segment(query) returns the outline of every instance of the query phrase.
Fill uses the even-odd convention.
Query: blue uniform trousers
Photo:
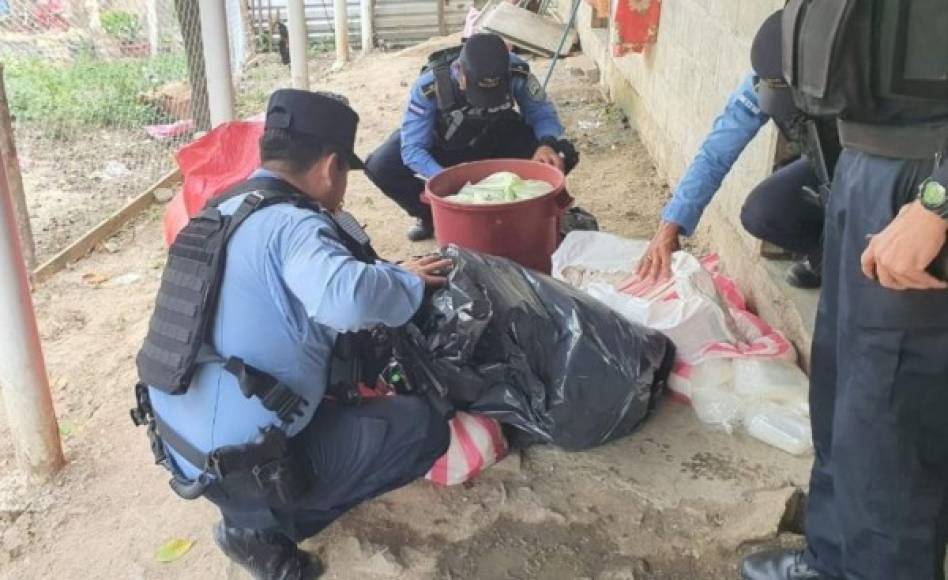
[[[433,408],[424,396],[395,396],[367,400],[357,405],[345,405],[323,400],[309,425],[290,441],[295,454],[312,472],[315,482],[311,491],[304,497],[288,505],[273,507],[252,486],[239,484],[229,487],[213,483],[205,496],[221,509],[226,526],[279,531],[297,542],[316,534],[350,509],[363,502],[405,485],[425,475],[436,460],[446,452],[450,438],[449,425]]]
[[[741,224],[753,236],[776,245],[791,252],[805,256],[818,268],[821,261],[824,211],[818,199],[813,199],[804,190],[805,186],[817,190],[819,181],[810,162],[806,158],[801,158],[779,169],[755,188],[747,198],[741,212]]]
[[[908,292],[888,291],[860,272],[860,257],[867,244],[867,236],[879,232],[893,219],[900,207],[913,199],[920,182],[932,173],[932,162],[888,159],[846,149],[838,165],[826,219],[823,288],[813,344],[810,404],[816,453],[807,512],[808,563],[829,578],[852,580],[942,580],[948,525],[948,291]]]

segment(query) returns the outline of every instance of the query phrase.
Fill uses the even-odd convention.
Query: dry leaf
[[[111,277],[109,275],[92,272],[88,272],[90,273],[83,274],[82,279],[83,282],[91,286],[97,287],[101,285],[110,280]]]
[[[191,549],[196,541],[189,539],[175,538],[167,542],[156,551],[155,560],[160,563],[170,563],[177,560],[187,553]]]

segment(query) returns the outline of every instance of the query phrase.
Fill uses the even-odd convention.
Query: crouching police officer
[[[802,288],[819,288],[825,198],[828,194],[831,175],[840,151],[834,118],[811,118],[796,108],[790,89],[782,78],[781,11],[766,19],[753,40],[751,58],[754,70],[733,93],[662,213],[661,223],[638,270],[639,276],[654,280],[670,276],[672,254],[680,249],[680,236],[693,234],[705,209],[744,150],[764,126],[772,120],[786,139],[805,155],[783,166],[754,188],[746,199],[740,215],[742,226],[753,236],[803,256],[804,260],[791,266],[786,277],[789,284]]]
[[[433,53],[426,68],[413,86],[401,128],[367,158],[366,174],[383,192],[418,221],[408,234],[409,240],[418,241],[433,237],[431,210],[420,201],[425,179],[431,178],[445,167],[465,162],[494,158],[531,158],[568,172],[578,163],[578,154],[568,141],[561,139],[564,130],[540,83],[523,60],[509,52],[503,40],[495,34],[474,34],[462,46]]]
[[[172,472],[171,487],[186,500],[204,496],[220,508],[224,520],[215,528],[215,540],[223,552],[258,578],[289,580],[319,577],[323,565],[297,548],[297,542],[314,535],[355,505],[408,483],[424,474],[448,446],[448,425],[425,397],[393,396],[350,405],[342,402],[359,381],[374,381],[385,358],[385,328],[402,325],[415,315],[427,286],[443,283],[444,260],[425,259],[397,266],[378,260],[362,230],[341,208],[349,170],[363,168],[353,151],[358,117],[341,96],[282,89],[271,96],[261,143],[261,169],[190,221],[171,247],[148,334],[137,360],[140,380],[133,420],[148,427],[156,460]]]
[[[835,172],[825,226],[824,283],[813,342],[810,406],[815,450],[806,521],[807,551],[758,554],[744,561],[744,580],[939,580],[943,579],[948,520],[948,284],[927,271],[944,246],[948,229],[948,165],[943,161],[948,145],[948,4],[943,0],[791,0],[784,11],[785,78],[795,90],[795,100],[805,110],[837,116],[843,151]]]

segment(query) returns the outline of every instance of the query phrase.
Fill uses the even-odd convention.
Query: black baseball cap
[[[783,55],[783,29],[782,24],[783,10],[778,10],[764,21],[753,40],[751,52],[751,60],[754,71],[760,80],[757,87],[758,100],[761,110],[779,122],[789,120],[798,116],[800,112],[794,101],[793,93],[784,78]]]
[[[312,137],[324,145],[334,145],[346,152],[350,169],[364,169],[364,162],[353,152],[359,117],[349,105],[345,96],[327,92],[316,92],[294,89],[280,89],[271,94],[266,115],[265,128],[277,128]]]
[[[757,76],[763,79],[771,81],[783,81],[784,77],[783,66],[783,37],[782,20],[783,10],[779,10],[766,19],[759,29],[752,43],[751,56],[752,66]]]
[[[505,104],[509,99],[510,71],[510,58],[507,46],[499,35],[485,33],[479,33],[471,36],[466,40],[460,56],[460,61],[466,80],[465,95],[470,105],[480,108],[493,108]]]

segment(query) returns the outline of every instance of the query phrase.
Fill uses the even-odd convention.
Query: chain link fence
[[[174,151],[209,126],[198,0],[0,0],[0,56],[22,178],[39,262],[50,257],[174,168]],[[252,51],[247,6],[243,0],[226,0],[234,70],[239,72]]]

